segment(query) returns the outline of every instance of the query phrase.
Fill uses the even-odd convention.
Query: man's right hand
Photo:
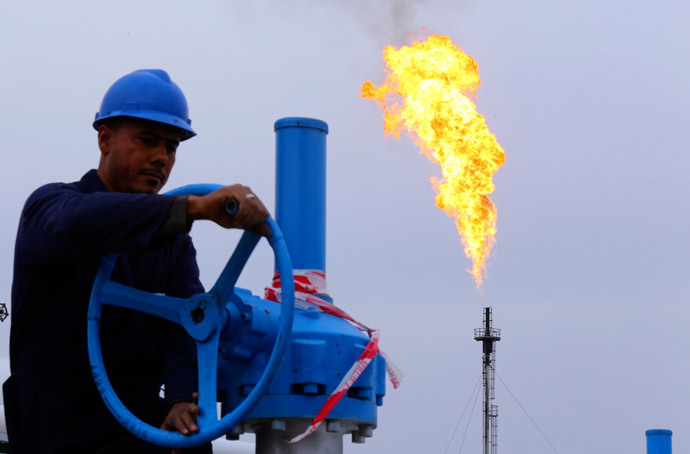
[[[210,220],[226,228],[235,228],[247,230],[263,236],[269,236],[270,231],[264,222],[270,214],[258,197],[253,193],[249,187],[238,184],[224,187],[204,196],[188,196],[187,213],[188,220],[196,220],[203,219]],[[227,200],[234,197],[239,203],[239,211],[234,215],[229,215],[225,210],[225,204]]]

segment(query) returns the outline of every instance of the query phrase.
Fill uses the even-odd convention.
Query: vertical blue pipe
[[[277,120],[274,126],[276,134],[276,220],[284,236],[294,269],[309,269],[325,271],[326,178],[326,136],[328,132],[328,125],[321,120],[296,117],[290,117]]]
[[[647,446],[647,454],[672,454],[672,431],[663,429],[646,430]]]

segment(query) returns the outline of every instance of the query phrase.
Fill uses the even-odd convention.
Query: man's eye
[[[140,138],[140,139],[145,145],[150,146],[154,146],[157,144],[157,140],[153,138],[143,137]]]

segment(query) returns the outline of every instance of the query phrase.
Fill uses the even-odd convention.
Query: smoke
[[[417,17],[423,16],[422,12],[424,7],[432,2],[428,0],[380,0],[376,1],[364,0],[334,1],[322,0],[320,4],[331,9],[335,15],[344,14],[348,16],[370,34],[373,39],[380,40],[393,45],[400,45],[408,43],[406,37],[411,33],[423,31],[424,24],[419,24]]]
[[[399,46],[422,40],[433,33],[448,34],[448,30],[434,30],[434,25],[426,23],[428,17],[427,10],[435,10],[442,9],[452,16],[458,14],[471,0],[293,0],[286,2],[274,2],[266,0],[258,0],[250,2],[221,2],[225,10],[236,18],[243,17],[247,20],[253,20],[252,14],[278,14],[288,22],[293,18],[304,20],[326,20],[325,24],[340,24],[349,22],[354,24],[353,33],[365,32],[379,46],[384,45]],[[323,27],[324,23],[319,23],[315,25]],[[349,37],[343,36],[344,41]]]

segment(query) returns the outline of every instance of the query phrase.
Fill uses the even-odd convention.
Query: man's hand
[[[198,400],[198,393],[193,393],[193,398],[194,402],[177,402],[172,406],[161,427],[161,429],[168,431],[176,431],[186,435],[194,434],[199,432],[199,428],[196,423],[197,417],[200,413],[200,409],[197,404]],[[180,453],[179,449],[172,448],[170,453],[175,454]]]
[[[248,230],[266,237],[271,233],[264,222],[269,215],[268,211],[258,197],[254,195],[249,187],[238,184],[224,187],[205,196],[188,196],[187,213],[187,218],[191,220],[205,219],[210,220],[226,228],[235,228]],[[227,200],[234,197],[239,203],[239,210],[233,217],[225,212],[225,204]]]
[[[193,402],[177,402],[173,404],[161,427],[161,429],[168,431],[178,431],[184,435],[188,435],[199,432],[199,428],[196,423],[196,419],[200,412],[200,408],[197,404],[198,400],[198,393],[193,394]]]

